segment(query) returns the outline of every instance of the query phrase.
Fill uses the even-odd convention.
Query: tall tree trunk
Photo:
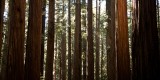
[[[117,14],[118,20],[117,18],[118,23],[117,34],[117,42],[116,40],[117,44],[117,74],[118,78],[116,79],[121,80],[129,80],[131,79],[130,66],[129,50],[128,32],[127,19],[127,4],[126,0],[118,0],[117,3]]]
[[[134,29],[138,27],[138,14],[139,16],[138,12],[139,14],[138,8],[138,4],[139,6],[138,0],[132,0],[132,10],[133,8],[132,17],[133,17],[132,20],[132,30],[134,31],[132,35],[132,78],[133,80],[137,80],[138,78],[139,76],[140,78],[140,73],[136,73],[138,72],[138,67],[140,67],[141,63],[140,65],[140,60],[138,59],[141,59],[137,56],[141,54],[134,53],[137,51],[133,51],[135,47],[138,40],[138,39],[133,38],[137,36],[137,29]]]
[[[73,74],[73,80],[81,80],[81,1],[80,0],[76,0],[76,17],[75,18],[76,22],[74,23],[76,23],[75,32],[75,43],[74,47],[75,47],[74,55],[74,59]]]
[[[64,28],[62,32],[62,51],[61,56],[62,54],[62,80],[66,80],[66,28],[64,14],[65,16],[64,12],[65,14],[65,9],[64,0],[63,1],[63,10],[62,14],[63,18],[62,27]]]
[[[71,71],[72,73],[71,64],[71,9],[70,11],[71,5],[70,6],[71,1],[69,0],[68,1],[68,80],[71,80]]]
[[[66,80],[66,36],[64,32],[62,35],[62,54],[61,52],[62,58],[62,80]]]
[[[29,3],[29,11],[28,30],[26,51],[25,69],[25,80],[40,80],[40,63],[41,47],[41,35],[42,27],[41,29],[42,25],[42,8],[41,10],[42,6],[41,7],[42,3],[42,0],[30,0]],[[22,2],[21,4],[23,4]]]
[[[8,50],[7,65],[7,72],[6,79],[9,80],[24,80],[24,43],[25,21],[25,0],[11,0],[13,1],[9,2],[10,14],[12,14],[8,17],[10,17],[9,26],[9,43],[8,48],[9,46]]]
[[[109,0],[106,5],[108,5],[106,9],[108,10],[106,10],[108,13],[108,21],[107,19],[108,23],[108,38],[107,36],[108,40],[107,38],[108,41],[107,42],[110,47],[107,51],[107,70],[108,80],[116,80],[117,76],[115,75],[117,75],[116,70],[116,58],[115,45],[115,41],[116,43],[115,38],[115,0]]]
[[[100,1],[96,0],[96,32],[95,36],[96,44],[96,51],[95,49],[96,55],[96,80],[99,80],[99,53],[100,55],[99,50],[99,28],[100,18],[99,14],[100,16],[100,6],[99,8],[100,4],[99,5]]]
[[[94,80],[94,56],[93,43],[93,32],[92,28],[93,30],[92,21],[92,0],[88,0],[88,38],[87,36],[88,42],[88,78],[86,79],[90,80]]]
[[[40,69],[40,73],[43,78],[44,65],[43,67],[44,63],[44,48],[45,34],[45,23],[46,17],[45,19],[46,15],[45,17],[46,9],[46,0],[43,0],[42,5],[42,34],[41,41],[42,39],[41,46],[41,59],[40,63],[41,61]]]
[[[45,80],[53,80],[53,65],[54,51],[54,36],[55,30],[54,26],[55,26],[54,22],[55,18],[55,0],[49,0],[49,18],[48,22],[49,20],[48,29],[48,33],[47,48],[47,54],[46,63],[46,67]]]
[[[158,35],[156,15],[156,0],[142,0],[138,2],[135,4],[139,4],[138,15],[139,16],[134,16],[139,22],[140,23],[135,23],[134,22],[135,26],[133,26],[134,33],[133,34],[132,46],[133,66],[134,71],[133,74],[133,80],[159,80],[160,78],[160,68],[159,70],[160,64],[160,59],[159,48]],[[137,24],[139,25],[136,25]]]

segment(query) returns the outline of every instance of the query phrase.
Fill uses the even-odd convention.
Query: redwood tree
[[[99,80],[99,57],[100,51],[99,53],[100,48],[99,45],[100,47],[99,43],[100,45],[99,40],[100,42],[99,38],[100,40],[99,35],[100,37],[99,32],[99,28],[100,24],[99,26],[100,20],[100,15],[99,17],[100,13],[100,4],[99,6],[100,0],[98,3],[98,0],[96,0],[96,31],[95,38],[96,44],[95,42],[96,46],[96,50],[95,48],[96,56],[96,80]]]
[[[62,49],[61,52],[62,50],[61,56],[62,54],[61,58],[62,56],[62,80],[66,80],[66,35],[65,31],[66,33],[66,28],[64,14],[65,16],[64,12],[65,14],[65,9],[64,0],[63,1],[63,10],[62,15],[63,17],[62,28],[63,26],[62,30],[63,28],[62,35],[62,47],[61,45]]]
[[[47,52],[46,63],[46,67],[45,80],[53,80],[53,65],[54,51],[54,39],[55,27],[54,29],[55,23],[54,25],[55,15],[54,17],[55,13],[55,0],[49,0],[49,18],[48,22],[49,20],[48,27],[48,33],[47,48]]]
[[[159,48],[158,35],[156,15],[156,0],[140,0],[139,2],[136,0],[135,0],[134,17],[133,34],[132,47],[133,71],[133,80],[159,80],[160,78],[160,59]],[[139,22],[136,22],[137,21]]]
[[[129,80],[131,79],[130,66],[129,50],[128,31],[127,16],[127,1],[125,0],[117,0],[117,16],[118,20],[117,18],[118,23],[117,34],[117,38],[116,36],[117,40],[116,39],[117,44],[116,44],[117,46],[117,77],[118,75],[117,79],[120,80]]]
[[[8,55],[7,60],[8,58],[7,63],[7,72],[6,79],[9,80],[24,80],[24,42],[25,26],[25,0],[12,0],[9,2],[10,14],[12,14],[8,17],[10,18],[9,25],[9,36]]]
[[[116,80],[117,75],[116,72],[116,54],[115,47],[116,49],[115,44],[116,44],[115,37],[115,0],[107,0],[107,6],[106,7],[107,11],[106,9],[108,16],[108,20],[107,18],[108,26],[108,31],[107,29],[108,32],[107,43],[110,47],[107,51],[107,71],[108,79],[111,80]]]
[[[74,54],[74,62],[73,66],[74,64],[73,69],[73,80],[81,80],[81,1],[80,0],[76,0],[76,4],[75,2],[76,6],[76,10],[75,8],[76,12],[75,23],[76,24],[75,31],[75,39],[74,37],[75,40],[74,51],[75,49]]]
[[[66,36],[64,32],[62,35],[62,44],[61,42],[62,46],[62,51],[61,53],[62,57],[61,55],[62,58],[62,62],[61,60],[62,64],[62,80],[66,80]]]
[[[30,0],[29,3],[29,12],[28,27],[27,40],[26,49],[26,53],[25,68],[25,80],[40,80],[40,62],[41,46],[41,34],[42,28],[41,30],[42,24],[42,0]],[[24,5],[23,3],[20,4]]]
[[[88,38],[87,36],[88,44],[88,57],[87,55],[88,59],[88,75],[87,79],[90,80],[94,80],[94,57],[93,44],[93,32],[92,28],[93,30],[92,21],[92,0],[88,0]]]

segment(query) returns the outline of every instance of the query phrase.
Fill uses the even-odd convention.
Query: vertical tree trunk
[[[64,0],[63,1],[63,10],[62,14],[63,18],[62,27],[64,28],[62,32],[62,51],[61,56],[62,54],[62,80],[66,80],[66,28],[64,14],[65,16],[64,12],[65,14],[65,9]]]
[[[66,36],[64,32],[62,35],[62,54],[61,52],[62,58],[62,80],[66,80]]]
[[[131,75],[130,71],[131,73],[130,69],[130,65],[129,50],[128,36],[128,32],[127,19],[127,4],[126,0],[118,0],[117,3],[117,13],[118,21],[117,36],[117,72],[118,78],[116,79],[121,80],[130,80],[131,78],[130,73]]]
[[[134,17],[137,19],[138,19],[139,23],[134,23],[139,25],[137,26],[138,25],[133,26],[133,31],[134,29],[132,44],[132,52],[133,60],[131,61],[135,61],[133,63],[134,68],[133,66],[134,71],[133,73],[135,78],[132,80],[159,80],[160,78],[160,68],[159,70],[160,64],[160,59],[159,48],[158,35],[156,15],[156,0],[142,0],[138,2],[135,4],[139,4],[138,14],[139,15]]]
[[[55,12],[55,0],[49,0],[49,18],[48,22],[49,20],[48,29],[48,33],[47,48],[47,54],[46,63],[46,67],[45,80],[53,80],[53,65],[54,51],[54,39],[55,27],[54,29],[55,23],[54,25],[55,16],[54,18]]]
[[[140,60],[138,59],[141,59],[137,56],[141,54],[134,53],[136,52],[134,48],[135,48],[137,43],[138,39],[135,39],[135,37],[138,37],[137,32],[138,32],[136,28],[138,27],[138,14],[139,16],[138,12],[139,14],[138,7],[139,4],[137,0],[132,0],[132,10],[133,8],[132,17],[133,17],[132,20],[132,28],[133,32],[132,37],[132,78],[133,80],[137,80],[139,76],[139,79],[141,79],[141,76],[139,72],[138,71],[138,67],[140,67],[141,63],[140,65]],[[137,47],[139,47],[138,45]]]
[[[73,80],[81,80],[81,1],[80,0],[76,0],[76,17],[75,18],[76,22],[74,23],[76,23],[75,32],[75,43],[74,48],[75,46],[74,59],[73,74]]]
[[[100,4],[99,6],[100,0],[98,3],[98,0],[96,0],[96,32],[95,36],[96,44],[96,51],[95,49],[96,55],[96,80],[99,80],[99,53],[100,55],[99,50],[99,25],[100,19],[99,14],[100,16],[99,12],[100,14],[100,6],[99,8]]]
[[[25,80],[40,80],[40,62],[41,46],[41,35],[42,27],[41,29],[42,25],[42,5],[41,7],[42,0],[30,0],[29,3],[29,19],[28,30],[26,51],[25,69]],[[23,3],[20,4],[24,5]]]
[[[25,0],[13,0],[9,2],[10,14],[12,14],[8,17],[10,17],[9,26],[9,43],[8,48],[9,46],[8,50],[7,65],[7,72],[6,79],[9,80],[24,80],[24,40],[25,24]]]
[[[117,76],[115,75],[117,75],[116,70],[116,58],[115,45],[115,41],[116,43],[115,38],[115,0],[109,0],[106,5],[109,5],[107,7],[109,8],[106,8],[108,13],[108,21],[107,19],[108,23],[108,38],[107,36],[108,40],[109,41],[107,41],[109,46],[111,47],[107,50],[107,71],[108,79],[111,80],[116,80]]]
[[[71,71],[72,73],[71,64],[71,9],[70,11],[71,5],[70,6],[71,1],[69,0],[68,1],[68,80],[71,80]]]
[[[46,17],[45,19],[46,15],[45,17],[46,9],[46,0],[43,0],[42,5],[42,34],[41,41],[42,39],[41,46],[41,59],[40,63],[41,61],[40,69],[40,73],[43,78],[43,73],[44,67],[43,69],[44,65],[43,67],[44,63],[44,48],[45,34],[45,21]]]
[[[93,30],[92,21],[92,0],[88,0],[88,35],[87,40],[88,38],[88,78],[86,79],[90,80],[94,80],[94,57],[93,44],[93,32],[92,28]]]

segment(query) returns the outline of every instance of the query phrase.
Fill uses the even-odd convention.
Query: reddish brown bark
[[[6,79],[9,80],[24,80],[24,42],[25,26],[25,0],[13,0],[9,2],[10,14],[12,14],[8,17],[10,17],[9,26],[9,43],[8,48],[9,46],[8,50],[7,65],[7,72]]]
[[[42,0],[30,0],[29,3],[29,17],[28,24],[29,22],[28,26],[27,41],[26,49],[26,53],[25,68],[25,80],[40,80],[40,63],[41,47],[41,37],[42,27],[41,29],[42,25]],[[23,2],[22,5],[24,5]]]
[[[128,33],[127,14],[127,4],[126,0],[118,0],[117,3],[117,14],[118,20],[117,18],[118,22],[117,35],[117,77],[118,75],[117,79],[120,80],[130,80],[131,78],[130,63],[129,52]]]
[[[133,34],[132,47],[133,71],[133,80],[159,80],[160,78],[160,59],[159,48],[158,35],[156,15],[156,0],[142,0],[138,2],[136,2],[136,7],[135,9],[134,7],[136,15],[134,13],[134,22],[135,22],[133,28],[134,32]],[[139,21],[138,24],[136,21]],[[139,7],[137,7],[138,4]]]

